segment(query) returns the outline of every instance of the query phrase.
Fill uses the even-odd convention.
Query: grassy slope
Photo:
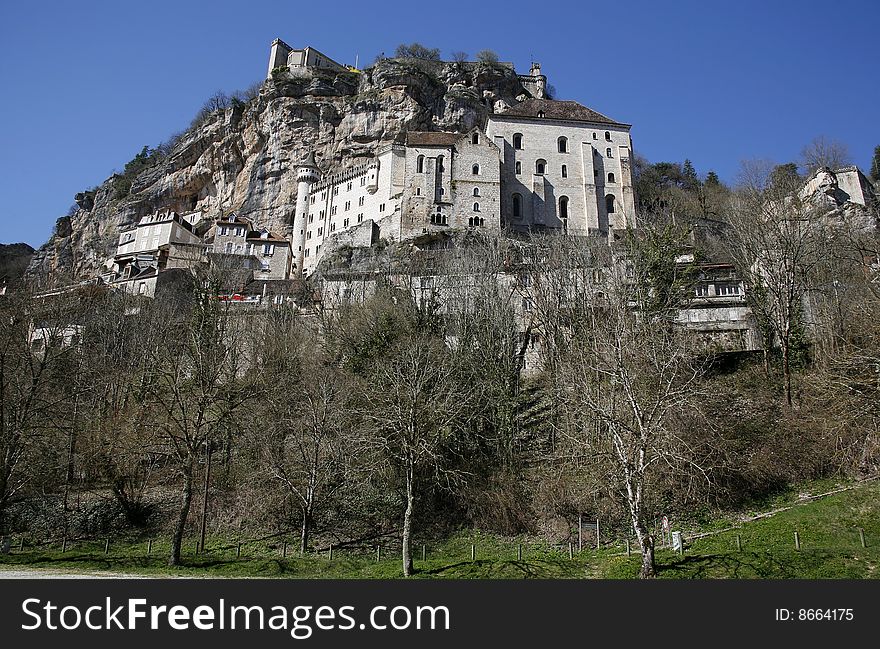
[[[688,542],[683,558],[661,548],[657,554],[659,578],[875,578],[880,575],[880,482],[868,482],[853,489],[793,507],[764,519],[743,523],[739,528]],[[155,544],[152,555],[146,556],[146,543],[112,548],[107,556],[103,552],[103,544],[79,545],[62,554],[59,550],[27,550],[0,557],[0,565],[23,565],[81,570],[104,570],[160,576],[336,578],[396,578],[402,576],[398,557],[385,556],[377,563],[374,555],[337,552],[332,561],[325,556],[281,559],[278,546],[244,547],[240,560],[231,546],[211,548],[205,555],[185,555],[185,568],[171,569],[163,564],[167,545]],[[536,543],[523,543],[523,561],[517,560],[517,541],[476,534],[462,534],[428,549],[427,561],[420,561],[421,548],[415,548],[417,575],[424,578],[634,578],[638,572],[638,557],[620,555],[620,546],[588,551],[570,560],[567,554]],[[709,522],[702,530],[722,529],[737,523],[730,518]],[[798,498],[794,494],[769,504],[769,509],[790,504]],[[868,547],[861,548],[857,528],[864,528]],[[801,551],[794,550],[794,531],[800,533]],[[470,561],[470,543],[477,545],[477,561]],[[743,551],[736,550],[736,534],[741,536]]]

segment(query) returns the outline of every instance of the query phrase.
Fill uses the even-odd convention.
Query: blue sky
[[[241,89],[264,77],[271,39],[280,37],[293,46],[312,45],[345,63],[372,61],[379,52],[392,53],[398,43],[417,41],[449,53],[491,48],[526,72],[532,59],[538,60],[561,99],[573,99],[632,125],[635,150],[652,161],[691,159],[700,173],[713,169],[730,182],[743,159],[793,160],[812,138],[820,134],[847,143],[855,162],[867,171],[874,146],[880,143],[880,65],[876,45],[880,4],[876,0],[823,2],[769,0],[707,1],[603,1],[557,2],[386,0],[381,2],[237,1],[78,2],[7,0],[0,7],[0,191],[3,199],[1,242],[25,241],[37,247],[48,238],[56,218],[66,213],[76,192],[100,183],[146,145],[155,145],[185,127],[207,97],[217,90]]]

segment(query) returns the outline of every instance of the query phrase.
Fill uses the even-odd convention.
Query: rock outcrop
[[[234,101],[179,137],[169,152],[150,158],[152,164],[130,179],[114,175],[97,188],[76,194],[77,211],[59,220],[51,239],[35,253],[27,273],[32,277],[47,278],[63,276],[74,279],[92,276],[115,250],[119,232],[134,225],[140,217],[164,208],[182,212],[200,210],[208,220],[233,210],[259,225],[286,234],[293,218],[296,199],[296,163],[309,151],[314,151],[321,171],[340,171],[360,163],[407,130],[465,131],[476,125],[485,126],[489,110],[513,105],[528,96],[514,70],[507,66],[386,59],[361,72],[330,73],[323,71],[282,72],[264,83],[257,97],[246,103]]]

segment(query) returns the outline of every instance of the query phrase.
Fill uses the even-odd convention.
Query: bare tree
[[[499,62],[499,56],[495,51],[487,49],[479,51],[476,55],[476,60],[481,63],[489,65],[496,64]]]
[[[454,62],[462,63],[468,61],[468,56],[467,52],[461,51],[454,51],[451,56]]]
[[[808,175],[820,168],[825,167],[835,170],[851,164],[851,156],[845,143],[822,136],[817,136],[801,150],[801,166],[804,170],[804,173]]]
[[[747,286],[746,296],[762,331],[766,359],[774,345],[778,344],[782,354],[782,367],[786,405],[792,406],[792,354],[796,347],[804,341],[805,329],[804,311],[805,299],[816,282],[816,271],[822,260],[826,249],[826,231],[821,222],[821,215],[801,192],[800,180],[795,177],[784,179],[777,174],[770,183],[771,176],[753,168],[753,173],[743,177],[730,216],[733,238],[732,250],[737,262],[737,267]]]

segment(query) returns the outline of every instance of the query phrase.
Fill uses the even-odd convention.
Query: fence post
[[[152,539],[149,539],[148,542],[147,554],[149,555],[151,554],[153,541]]]
[[[579,513],[578,520],[578,553],[582,552],[583,548],[583,515]]]
[[[19,552],[23,552],[24,548],[24,537],[21,537],[19,545]]]
[[[568,548],[569,559],[573,559],[573,544],[570,542],[569,541]]]
[[[801,549],[800,544],[799,534],[796,530],[794,533],[794,538],[795,548],[798,552]]]
[[[627,538],[625,542],[626,544],[626,552],[627,556],[630,556],[631,554],[630,540]]]
[[[238,542],[237,547],[236,554],[236,558],[240,558],[241,556],[241,548],[242,546],[241,542]]]
[[[285,541],[283,544],[282,557],[285,558],[287,557],[288,547],[288,543]]]
[[[65,536],[62,541],[62,547],[61,552],[64,553],[66,552],[67,546],[67,540],[66,536]]]
[[[475,548],[475,544],[471,544],[471,560],[474,561],[475,561],[475,555],[476,557]]]
[[[110,539],[108,537],[105,541],[104,554],[108,554],[109,552]]]
[[[736,541],[737,551],[742,551],[742,546],[741,537],[738,533],[736,536]]]
[[[599,550],[600,548],[600,522],[598,518],[596,520],[596,549]]]
[[[376,562],[379,563],[381,559],[381,546],[377,544],[376,547]]]
[[[328,555],[328,559],[331,560],[333,559],[333,547],[332,542],[329,546]]]
[[[518,560],[521,561],[522,561],[522,543],[518,544]]]
[[[423,562],[426,561],[426,546],[424,543],[422,546],[422,560]]]

